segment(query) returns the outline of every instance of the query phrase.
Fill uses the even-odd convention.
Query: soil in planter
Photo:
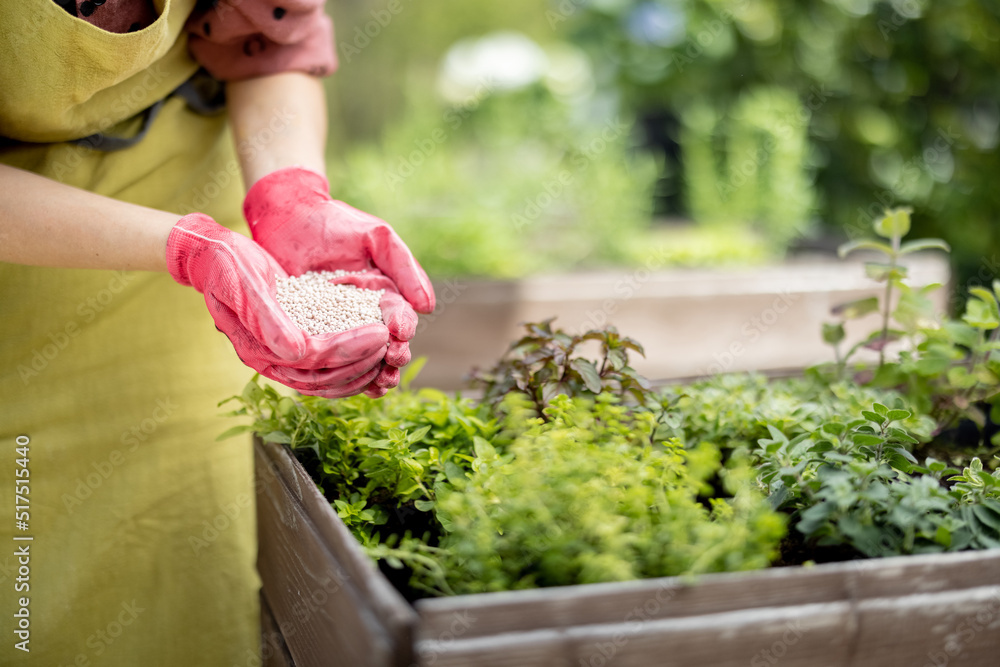
[[[428,543],[432,546],[437,546],[438,541],[436,537],[441,528],[434,522],[433,514],[415,509],[411,501],[389,514],[387,523],[380,527],[386,530],[387,534],[402,534],[409,530],[412,535],[421,535],[428,533],[432,536]],[[428,596],[426,592],[414,588],[408,585],[414,573],[410,567],[394,568],[388,565],[383,559],[376,563],[382,573],[407,601],[412,602]],[[312,449],[299,449],[293,453],[307,471],[322,469]],[[332,504],[336,496],[325,489],[321,489],[326,500]],[[316,481],[316,476],[310,473],[311,477]]]
[[[433,513],[417,510],[411,502],[405,504],[394,512],[390,513],[387,523],[380,527],[390,534],[402,534],[408,531],[413,535],[429,534],[428,546],[437,546],[440,527],[434,519]],[[429,597],[426,592],[412,587],[409,583],[413,575],[413,569],[405,565],[400,568],[391,567],[385,560],[380,560],[376,563],[382,573],[405,599],[412,603],[419,599]]]
[[[800,566],[808,562],[820,563],[838,562],[865,559],[864,555],[848,545],[824,546],[809,545],[799,531],[792,529],[781,542],[779,546],[779,555],[770,567]]]
[[[1000,432],[1000,426],[990,418],[991,406],[987,403],[978,403],[977,406],[985,416],[985,424],[981,427],[970,419],[963,419],[953,426],[944,430],[934,438],[933,442],[916,446],[913,453],[921,459],[929,456],[953,465],[962,465],[975,455],[988,460],[997,451],[988,451],[993,436]]]

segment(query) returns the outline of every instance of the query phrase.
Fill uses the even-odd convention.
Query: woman
[[[435,297],[425,274],[388,224],[330,199],[324,172],[326,110],[319,76],[335,69],[331,27],[319,0],[224,0],[195,7],[195,0],[31,0],[0,3],[0,319],[0,501],[9,518],[0,531],[0,614],[15,626],[0,645],[0,663],[43,665],[258,665],[259,621],[251,446],[245,439],[214,442],[224,428],[215,405],[248,380],[247,366],[302,392],[337,397],[364,392],[377,398],[396,383],[419,312],[432,311]],[[325,336],[308,336],[291,324],[274,299],[275,278],[321,269],[364,271],[350,279],[360,286],[387,290],[382,304],[385,323]],[[226,114],[207,115],[211,80],[194,74],[202,67],[226,85]],[[242,205],[254,240],[241,234],[239,174],[249,191]]]

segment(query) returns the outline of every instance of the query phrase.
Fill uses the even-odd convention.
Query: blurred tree
[[[916,234],[942,236],[952,243],[962,280],[996,278],[1000,269],[1000,190],[991,183],[998,173],[996,148],[1000,134],[1000,3],[974,0],[590,0],[550,0],[546,22],[590,51],[602,85],[619,92],[621,104],[642,119],[667,159],[660,186],[662,210],[678,212],[683,156],[678,155],[678,115],[693,103],[706,104],[723,114],[731,111],[742,92],[765,85],[794,90],[809,114],[810,166],[816,170],[820,217],[854,237],[866,233],[873,216],[888,206],[906,203],[914,205]]]
[[[429,3],[412,0],[335,0],[327,4],[327,11],[334,19],[340,65],[338,72],[327,80],[331,119],[331,153],[343,150],[349,143],[377,138],[388,123],[409,112],[408,93],[433,89],[441,57],[459,39],[504,29],[516,30],[543,41],[554,36],[544,17],[545,7],[536,0],[507,0],[501,3],[472,3],[465,0],[439,0]]]

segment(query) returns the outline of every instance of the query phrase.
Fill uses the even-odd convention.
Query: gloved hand
[[[181,218],[171,231],[167,241],[166,258],[170,274],[180,285],[191,286],[202,294],[218,329],[228,337],[241,360],[259,373],[304,393],[334,398],[358,394],[367,389],[380,373],[389,338],[389,330],[382,324],[368,325],[340,333],[309,335],[294,324],[276,300],[276,279],[288,277],[279,264],[253,241],[218,224],[207,215],[194,213]]]
[[[331,198],[327,179],[320,174],[300,167],[291,167],[272,172],[251,187],[245,199],[244,212],[255,241],[268,251],[290,275],[300,275],[309,271],[333,270],[360,271],[365,273],[338,280],[365,288],[386,290],[381,305],[391,338],[381,373],[365,393],[376,397],[384,394],[387,388],[398,384],[400,367],[410,361],[408,342],[414,335],[417,323],[416,312],[431,313],[435,305],[435,296],[429,279],[401,239],[386,222]]]

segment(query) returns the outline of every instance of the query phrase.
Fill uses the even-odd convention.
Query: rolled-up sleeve
[[[189,48],[194,59],[214,77],[222,81],[238,80],[289,71],[297,71],[323,77],[335,71],[337,66],[332,20],[324,13],[324,0],[218,0],[217,2],[199,3],[199,7],[191,16],[186,26],[189,34]]]

